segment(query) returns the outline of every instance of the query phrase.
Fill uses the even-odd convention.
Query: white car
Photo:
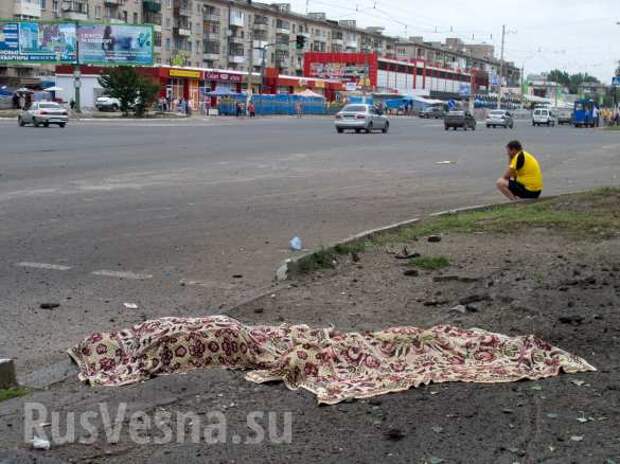
[[[100,111],[118,111],[121,106],[120,101],[116,98],[104,96],[97,98],[95,104],[96,108]]]
[[[20,127],[31,124],[38,128],[41,125],[48,128],[50,124],[55,124],[62,128],[64,128],[68,122],[68,114],[67,110],[56,102],[42,101],[33,103],[28,109],[21,112],[18,117],[18,123]]]
[[[550,109],[546,108],[535,108],[532,114],[532,125],[535,126],[545,125],[550,126],[555,126],[556,122],[555,115]]]
[[[338,133],[342,133],[346,130],[353,130],[357,133],[364,131],[369,133],[375,130],[380,130],[384,133],[388,132],[390,124],[387,117],[372,105],[364,104],[351,104],[345,106],[341,111],[336,114],[335,122],[335,126]]]
[[[486,120],[486,128],[494,127],[493,128],[500,126],[504,128],[514,129],[514,121],[512,115],[509,111],[499,109],[490,111]]]

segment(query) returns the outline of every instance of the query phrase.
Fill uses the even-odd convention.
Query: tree
[[[137,116],[143,116],[148,107],[153,104],[159,92],[160,87],[159,84],[152,79],[143,76],[139,76],[138,87],[138,97],[134,106],[134,110]]]
[[[563,86],[568,88],[571,94],[578,94],[580,85],[584,83],[597,83],[601,82],[597,78],[586,73],[579,73],[570,75],[565,71],[554,69],[547,74],[547,80],[561,84]]]
[[[159,85],[151,79],[140,75],[133,67],[121,66],[112,69],[98,78],[99,85],[104,89],[104,95],[120,100],[120,108],[124,116],[127,116],[132,107],[138,116],[143,115],[146,109],[154,100],[159,90]]]

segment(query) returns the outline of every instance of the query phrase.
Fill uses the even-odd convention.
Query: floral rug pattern
[[[118,332],[94,333],[68,351],[80,368],[79,378],[94,385],[118,386],[142,381],[155,376],[181,373],[196,369],[214,367],[249,370],[246,378],[252,382],[283,381],[289,389],[303,388],[314,393],[320,403],[334,404],[349,398],[366,398],[428,384],[452,381],[487,383],[511,382],[523,379],[539,379],[564,373],[575,373],[597,370],[584,360],[533,336],[510,337],[478,329],[464,329],[443,325],[424,329],[413,327],[395,327],[371,333],[347,333],[329,328],[311,328],[305,325],[247,326],[225,315],[200,318],[165,318],[148,321]]]

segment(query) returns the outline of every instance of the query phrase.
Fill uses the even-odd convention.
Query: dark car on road
[[[476,121],[472,114],[468,111],[449,111],[444,118],[444,126],[446,131],[451,128],[455,130],[458,128],[462,128],[465,130],[469,129],[476,130]]]
[[[445,112],[443,108],[438,106],[431,106],[423,109],[419,114],[419,118],[430,119],[441,119],[445,116]]]

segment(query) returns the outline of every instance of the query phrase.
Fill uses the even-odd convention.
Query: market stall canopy
[[[221,87],[217,87],[215,91],[207,92],[206,95],[213,96],[231,96],[242,95],[239,93],[231,91],[229,88]]]
[[[295,95],[305,97],[311,97],[320,98],[324,98],[324,96],[313,91],[309,89],[307,89],[301,92],[295,93]]]

